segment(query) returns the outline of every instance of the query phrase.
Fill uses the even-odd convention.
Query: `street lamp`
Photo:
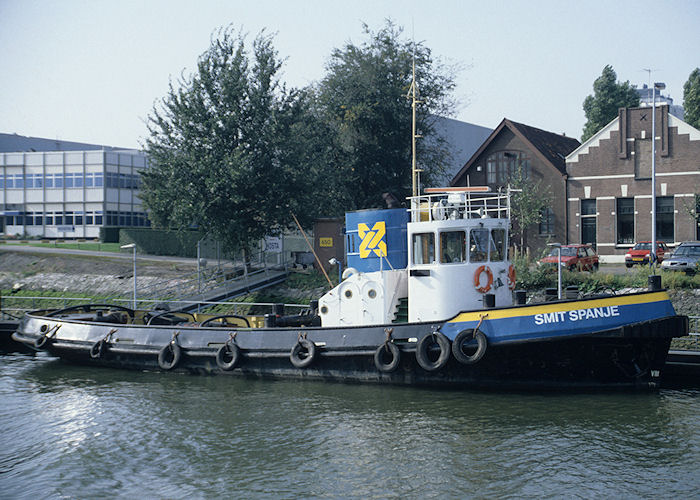
[[[557,248],[558,256],[557,262],[558,282],[557,293],[558,291],[558,300],[562,300],[562,286],[561,253],[561,243],[548,243],[548,246],[551,246]]]
[[[133,243],[120,246],[121,249],[133,249],[133,310],[137,310],[137,286],[136,263],[136,243]]]
[[[662,90],[665,89],[665,84],[661,82],[655,82],[653,86],[652,93],[652,152],[651,175],[652,188],[651,192],[652,204],[652,223],[651,244],[649,260],[650,268],[656,260],[656,242],[657,238],[656,231],[656,184],[655,180],[656,170],[656,132],[655,128],[656,104],[656,89]]]

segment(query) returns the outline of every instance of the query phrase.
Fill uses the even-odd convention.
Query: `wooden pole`
[[[312,245],[310,243],[307,236],[295,215],[292,213],[292,217],[293,217],[305,240],[316,260],[320,268],[328,282],[330,287],[333,288],[332,283],[323,266],[319,258],[315,252]]]

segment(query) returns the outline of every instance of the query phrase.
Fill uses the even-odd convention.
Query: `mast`
[[[412,73],[412,80],[407,97],[407,98],[411,99],[412,113],[412,192],[412,196],[418,196],[419,192],[418,175],[420,171],[417,167],[416,156],[416,139],[422,137],[416,133],[416,105],[424,101],[418,100],[419,92],[415,71],[415,42],[414,44],[413,50]]]

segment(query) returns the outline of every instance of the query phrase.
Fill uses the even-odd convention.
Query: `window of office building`
[[[617,244],[634,244],[634,198],[617,198],[617,205],[616,217],[617,229]]]
[[[674,197],[656,197],[656,232],[657,240],[670,243],[674,242]]]

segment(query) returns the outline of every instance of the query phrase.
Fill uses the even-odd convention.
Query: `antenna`
[[[412,113],[412,196],[418,196],[419,192],[419,187],[418,182],[420,169],[417,169],[416,158],[416,139],[422,137],[416,133],[416,105],[425,102],[418,99],[420,94],[416,79],[415,64],[415,55],[416,47],[414,38],[413,43],[412,72],[412,79],[411,84],[406,98],[411,99]]]

